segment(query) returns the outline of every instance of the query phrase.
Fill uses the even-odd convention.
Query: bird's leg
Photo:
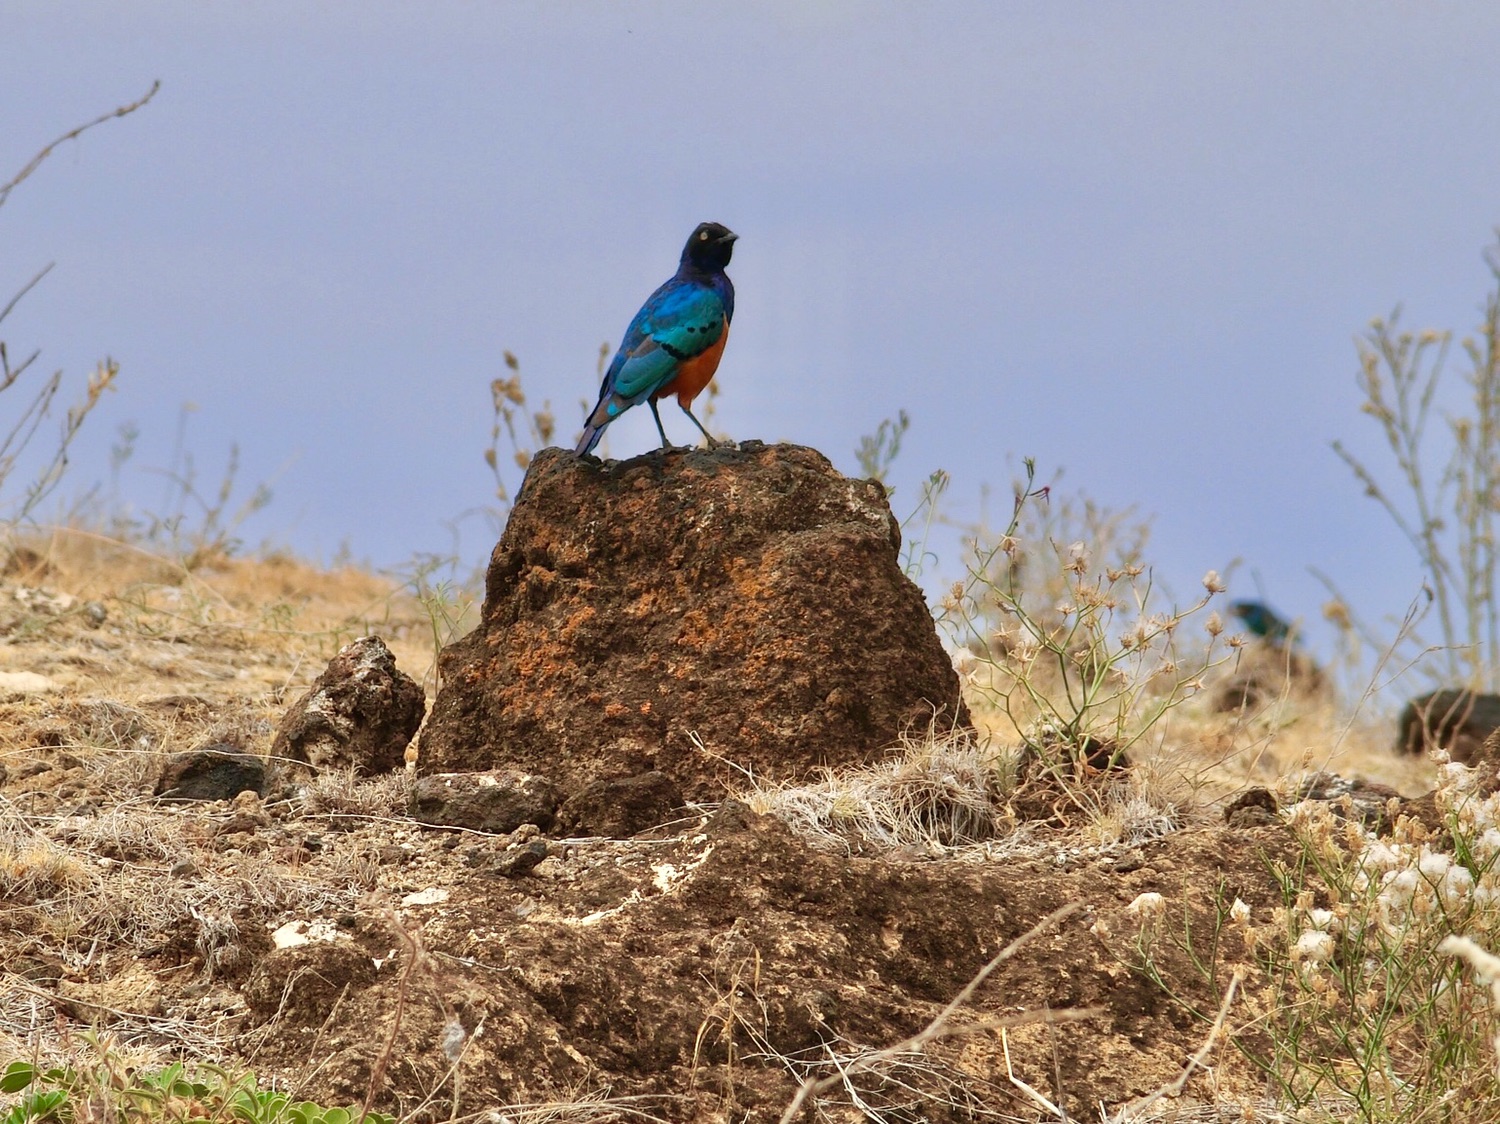
[[[671,448],[673,447],[666,437],[655,399],[648,399],[648,403],[654,418],[662,443],[662,448]]]
[[[733,441],[722,441],[713,437],[692,412],[687,404],[681,404],[682,409],[707,440],[709,448],[715,448],[726,444],[733,445]]]

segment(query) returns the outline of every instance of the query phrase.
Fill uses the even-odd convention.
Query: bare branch
[[[111,119],[126,116],[148,103],[160,89],[160,80],[155,80],[146,94],[136,101],[118,108],[71,130],[44,147],[18,174],[7,183],[0,187],[0,207],[4,204],[12,190],[31,175],[54,150],[65,142],[76,138],[88,130]]]
[[[41,270],[16,293],[0,312],[0,323],[8,316],[18,302],[50,272],[55,263],[50,263]]]

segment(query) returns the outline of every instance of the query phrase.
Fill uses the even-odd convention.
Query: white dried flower
[[[1237,896],[1230,909],[1230,917],[1233,922],[1243,925],[1248,925],[1251,914],[1250,906]]]
[[[1292,951],[1293,958],[1306,963],[1317,964],[1325,962],[1332,957],[1336,947],[1334,939],[1330,934],[1319,930],[1306,930],[1298,938]]]
[[[1368,844],[1359,856],[1359,865],[1364,872],[1372,875],[1385,873],[1404,865],[1404,860],[1397,850],[1383,840],[1375,839]]]
[[[1160,893],[1152,892],[1146,892],[1137,896],[1126,908],[1126,913],[1145,922],[1152,920],[1163,915],[1166,910],[1166,899]]]
[[[1315,908],[1307,911],[1307,919],[1312,928],[1324,932],[1333,933],[1338,931],[1338,920],[1333,911],[1325,909]]]
[[[1202,584],[1210,594],[1215,594],[1223,592],[1227,588],[1217,570],[1209,570],[1202,580]]]
[[[1414,910],[1414,902],[1423,884],[1421,877],[1416,869],[1408,868],[1389,872],[1383,877],[1381,888],[1376,900],[1376,905],[1384,922],[1397,928],[1409,922],[1410,915]]]
[[[1476,859],[1483,865],[1488,866],[1490,861],[1500,850],[1500,829],[1488,825],[1473,842],[1472,847]]]
[[[1446,853],[1434,851],[1424,844],[1418,862],[1418,869],[1423,878],[1435,889],[1447,908],[1452,909],[1462,906],[1472,893],[1474,881],[1472,873]]]
[[[1439,882],[1445,878],[1453,864],[1453,859],[1445,853],[1431,850],[1429,846],[1423,845],[1418,862],[1418,868],[1422,875],[1434,884]]]
[[[1467,904],[1474,892],[1474,879],[1471,871],[1461,865],[1455,864],[1448,872],[1438,889],[1449,912],[1457,911]]]
[[[1461,763],[1450,762],[1440,766],[1438,773],[1438,789],[1456,792],[1466,792],[1472,790],[1478,781],[1476,771]]]

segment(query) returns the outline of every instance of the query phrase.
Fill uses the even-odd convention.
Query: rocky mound
[[[919,589],[900,571],[899,530],[879,483],[845,478],[811,448],[750,442],[738,448],[666,451],[606,464],[554,448],[537,455],[489,566],[482,624],[443,653],[442,685],[419,747],[423,773],[507,769],[548,778],[566,800],[591,785],[659,771],[690,800],[715,800],[747,775],[772,783],[805,778],[819,768],[876,760],[909,731],[968,723],[957,680]]]

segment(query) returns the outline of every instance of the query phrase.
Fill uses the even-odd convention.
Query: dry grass
[[[1013,774],[1013,757],[1001,751],[984,748],[962,734],[908,740],[899,752],[882,764],[830,773],[814,784],[755,790],[744,797],[755,811],[774,815],[822,846],[842,851],[861,844],[883,849],[902,847],[941,853],[949,849],[992,840],[1001,832],[1000,800],[1005,789],[1007,773]]]
[[[1330,774],[1385,785],[1411,797],[1433,789],[1437,766],[1427,758],[1393,753],[1394,720],[1385,715],[1347,713],[1328,693],[1301,694],[1290,685],[1277,697],[1225,714],[1210,705],[1214,687],[1232,679],[1236,669],[1227,667],[1209,675],[1201,701],[1174,709],[1131,748],[1129,769],[1082,785],[1070,801],[1084,813],[1070,818],[1070,831],[1038,837],[1033,825],[1017,821],[1007,805],[1016,794],[1020,753],[1010,714],[981,703],[974,711],[976,734],[930,732],[906,740],[881,763],[831,773],[812,783],[769,788],[752,786],[740,796],[757,811],[774,815],[823,848],[847,852],[901,851],[910,855],[996,857],[1070,845],[1086,850],[1133,845],[1216,819],[1225,800],[1251,786],[1267,786],[1286,804],[1294,803],[1300,788],[1313,778]]]
[[[212,1062],[227,1058],[243,1004],[215,981],[243,971],[268,925],[288,918],[348,911],[364,891],[367,842],[335,830],[315,853],[306,849],[302,812],[329,825],[391,816],[404,801],[406,775],[367,781],[333,774],[308,785],[293,804],[252,810],[255,833],[235,835],[243,810],[221,805],[161,806],[150,796],[167,754],[223,741],[263,752],[286,705],[318,675],[342,642],[373,631],[387,639],[402,666],[419,673],[432,659],[429,625],[421,605],[383,578],[355,569],[330,571],[285,558],[225,559],[192,569],[119,541],[84,531],[51,528],[12,542],[0,559],[0,670],[43,676],[48,688],[0,695],[0,763],[9,779],[0,802],[0,885],[7,956],[0,970],[0,1056],[65,1060],[65,1043],[54,1035],[58,1009],[111,1030],[118,1050],[137,1062],[159,1064],[180,1053]],[[201,1000],[163,1005],[163,992],[152,976],[131,982],[130,960],[167,951],[205,982]]]

